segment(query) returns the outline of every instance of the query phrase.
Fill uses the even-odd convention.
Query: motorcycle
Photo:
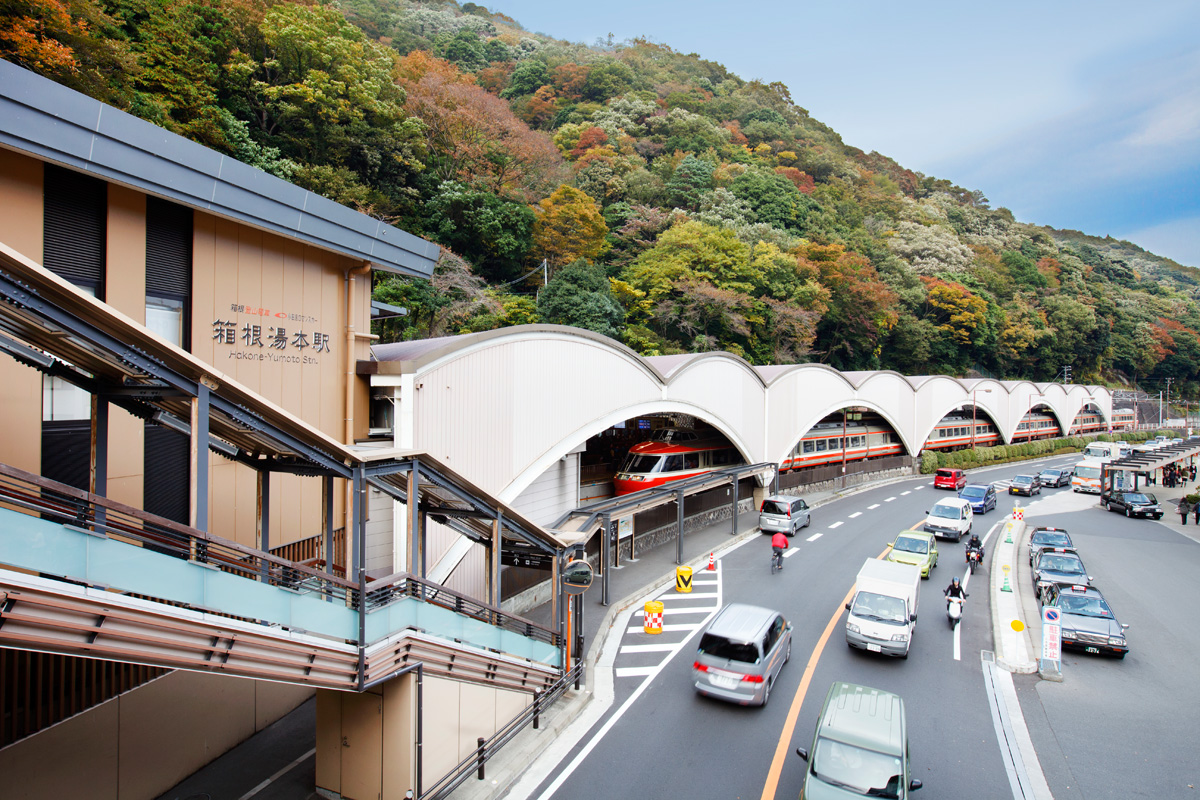
[[[961,621],[963,610],[964,598],[954,597],[947,597],[947,613],[949,624],[952,629]]]
[[[966,559],[970,572],[973,574],[978,566],[980,566],[982,561],[982,551],[978,548],[968,548],[966,552]]]

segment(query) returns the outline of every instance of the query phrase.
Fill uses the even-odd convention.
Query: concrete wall
[[[0,769],[5,800],[38,800],[57,797],[84,797],[99,800],[141,800],[155,797],[304,702],[314,693],[309,688],[178,670],[1,750]]]

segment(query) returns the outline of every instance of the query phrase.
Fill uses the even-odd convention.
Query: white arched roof
[[[909,453],[917,453],[935,426],[948,412],[974,404],[997,425],[1006,443],[1031,407],[1047,407],[1065,430],[1088,403],[1111,420],[1112,394],[1105,387],[933,376],[905,376],[892,371],[843,373],[821,364],[755,366],[727,352],[642,357],[620,343],[590,331],[565,326],[529,325],[465,335],[373,346],[374,361],[360,366],[376,387],[393,387],[396,409],[396,445],[427,451],[482,488],[508,500],[518,495],[558,459],[582,446],[589,438],[625,419],[652,413],[685,413],[718,428],[752,462],[778,462],[816,422],[844,407],[861,406],[877,412],[895,428]]]

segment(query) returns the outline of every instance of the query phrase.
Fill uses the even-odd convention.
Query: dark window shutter
[[[189,521],[190,501],[190,438],[156,424],[147,423],[145,427],[144,458],[143,507],[147,512],[187,525]]]
[[[146,231],[146,296],[185,300],[190,297],[191,284],[193,227],[192,209],[150,196],[147,200]]]
[[[44,266],[74,284],[93,288],[97,297],[103,300],[103,277],[105,271],[107,188],[102,180],[48,164],[44,168]]]
[[[85,491],[89,491],[90,475],[90,454],[91,420],[72,420],[68,421],[43,421],[42,426],[42,457],[41,474],[48,479]]]

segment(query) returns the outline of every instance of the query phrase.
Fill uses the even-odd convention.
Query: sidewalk
[[[610,606],[600,604],[599,576],[585,595],[584,625],[587,673],[580,690],[570,690],[541,716],[539,730],[528,727],[486,763],[486,780],[469,779],[450,795],[454,800],[490,800],[501,797],[522,775],[535,758],[556,739],[559,733],[578,716],[592,699],[594,683],[593,669],[604,641],[622,611],[654,588],[673,578],[677,567],[674,540],[643,553],[639,552],[635,561],[625,560],[610,572]],[[725,550],[747,538],[759,536],[757,510],[738,513],[738,531],[734,532],[729,519],[685,535],[683,541],[684,562],[696,575],[706,568],[710,552],[719,560]],[[813,509],[857,492],[919,476],[905,476],[866,483],[840,490],[809,492],[799,488],[785,491],[803,496]],[[551,620],[550,606],[548,602],[522,615],[535,622]]]

